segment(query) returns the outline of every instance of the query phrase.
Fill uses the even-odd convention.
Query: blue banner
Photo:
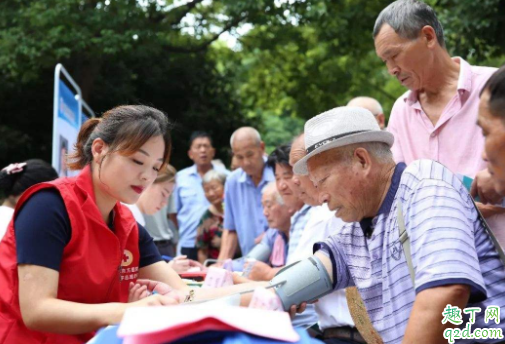
[[[60,80],[59,83],[59,88],[58,111],[58,117],[64,120],[73,127],[77,130],[79,130],[81,123],[81,118],[79,118],[79,102],[75,98],[75,94],[66,86],[64,82]]]

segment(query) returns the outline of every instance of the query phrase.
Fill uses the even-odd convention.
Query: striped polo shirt
[[[477,212],[467,191],[457,176],[439,163],[429,160],[419,160],[406,167],[404,163],[396,165],[390,188],[376,216],[371,219],[364,219],[359,223],[351,223],[344,226],[341,232],[314,246],[316,250],[320,249],[331,257],[333,264],[334,289],[340,289],[356,285],[363,299],[372,323],[381,335],[385,343],[401,343],[405,332],[416,294],[426,289],[451,284],[464,284],[471,287],[470,302],[467,307],[481,307],[482,312],[476,315],[476,321],[472,328],[505,328],[505,269],[496,250],[478,218]],[[397,213],[398,202],[402,202],[405,226],[410,239],[412,259],[415,272],[415,289],[412,283],[399,236]],[[500,306],[501,324],[484,323],[485,308],[490,305]],[[501,340],[479,340],[480,343],[495,343]]]

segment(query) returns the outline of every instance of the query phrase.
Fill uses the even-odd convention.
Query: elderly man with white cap
[[[497,248],[466,189],[457,177],[440,163],[424,159],[412,163],[407,167],[403,163],[395,164],[390,149],[394,137],[389,133],[381,130],[370,111],[360,108],[341,107],[326,112],[305,123],[305,147],[307,154],[294,165],[295,173],[308,175],[319,191],[319,199],[336,212],[336,216],[348,223],[340,231],[323,242],[315,245],[315,255],[285,268],[276,275],[271,284],[281,285],[276,291],[285,307],[305,301],[311,301],[333,290],[356,286],[360,293],[374,328],[385,343],[447,343],[448,336],[457,343],[463,332],[452,328],[460,326],[470,328],[468,332],[474,334],[474,342],[498,343],[504,339],[484,339],[477,330],[487,328],[503,335],[505,299],[505,268]],[[498,306],[498,321],[485,321],[487,306]],[[463,311],[467,307],[473,307],[474,316],[470,317]]]

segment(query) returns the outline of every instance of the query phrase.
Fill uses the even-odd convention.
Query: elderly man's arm
[[[224,260],[230,258],[232,258],[235,254],[238,243],[238,240],[236,231],[233,231],[225,229],[222,234],[221,243],[220,254],[219,252],[218,260]]]
[[[469,300],[470,294],[470,287],[465,285],[448,285],[422,290],[416,297],[412,311],[407,326],[403,344],[438,344],[447,343],[447,339],[444,339],[443,335],[444,329],[456,326],[449,322],[442,324],[444,308],[449,304],[453,306],[457,306],[461,309],[465,308]]]
[[[268,281],[274,278],[277,272],[281,269],[280,267],[274,268],[263,262],[259,261],[253,262],[246,262],[244,266],[244,271],[246,271],[249,265],[252,265],[248,277],[250,280],[257,281]]]

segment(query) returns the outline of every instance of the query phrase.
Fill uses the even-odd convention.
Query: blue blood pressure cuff
[[[248,259],[252,259],[263,262],[267,263],[271,254],[272,250],[268,245],[262,242],[258,244],[245,256],[246,260]]]
[[[284,310],[288,311],[292,305],[299,305],[303,302],[309,302],[314,301],[332,292],[333,290],[332,283],[329,275],[320,259],[315,256],[311,257],[286,266],[279,271],[270,282],[270,285],[277,285],[274,289],[281,300]]]

